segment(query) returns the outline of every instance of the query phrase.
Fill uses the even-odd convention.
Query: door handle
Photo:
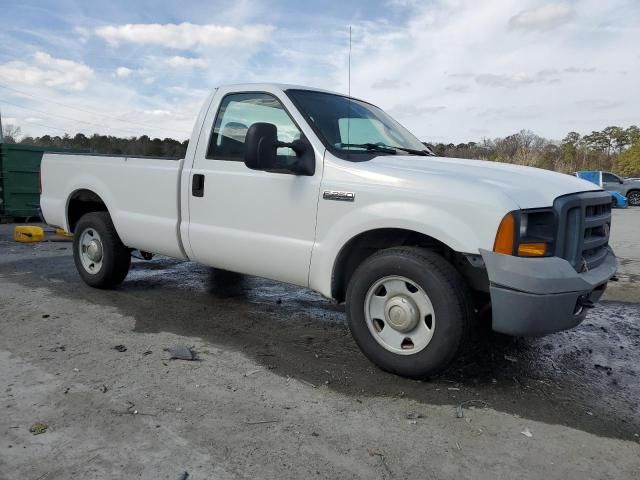
[[[204,197],[204,190],[205,176],[202,174],[194,174],[192,180],[192,195],[195,197]]]

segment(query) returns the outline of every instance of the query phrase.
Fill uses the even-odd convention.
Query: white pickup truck
[[[132,250],[198,262],[212,267],[259,276],[309,288],[346,305],[349,327],[365,355],[381,368],[410,377],[426,377],[441,371],[454,359],[471,334],[470,328],[481,313],[490,312],[495,331],[518,336],[541,335],[577,326],[602,295],[618,264],[608,244],[611,219],[609,195],[592,184],[571,176],[538,169],[491,162],[434,157],[417,138],[373,104],[334,93],[302,87],[268,84],[221,86],[208,97],[196,121],[184,160],[155,158],[47,153],[43,159],[41,208],[46,221],[74,233],[74,259],[81,278],[92,287],[113,288],[126,278]]]

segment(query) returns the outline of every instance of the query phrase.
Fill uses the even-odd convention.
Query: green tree
[[[616,168],[617,172],[626,177],[640,177],[640,139],[633,144],[633,145],[618,156],[616,163]]]
[[[634,144],[640,141],[640,129],[637,125],[632,125],[625,130],[625,132],[629,140],[629,144]]]

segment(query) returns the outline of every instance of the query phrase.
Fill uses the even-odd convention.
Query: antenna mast
[[[351,48],[352,28],[349,24],[349,41],[348,64],[348,88],[347,121],[347,145],[350,145],[350,128],[351,106],[351,91],[350,87],[351,83]],[[349,151],[347,148],[347,157],[349,157]]]
[[[348,96],[351,97],[350,89],[351,79],[351,61],[352,39],[352,28],[350,24],[349,29],[349,44],[348,65]]]

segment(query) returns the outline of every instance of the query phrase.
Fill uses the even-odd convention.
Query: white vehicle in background
[[[542,335],[577,326],[603,293],[618,264],[608,244],[611,218],[609,195],[591,183],[549,171],[491,162],[433,157],[414,136],[378,108],[366,102],[321,90],[272,84],[221,86],[210,95],[197,118],[185,159],[175,160],[120,156],[77,155],[46,153],[43,159],[41,208],[47,222],[74,233],[74,259],[81,278],[92,287],[111,288],[121,283],[128,273],[132,249],[158,254],[307,287],[346,305],[349,326],[363,353],[382,368],[408,377],[425,377],[443,370],[456,356],[468,338],[479,311],[491,311],[493,329],[511,335]]]

